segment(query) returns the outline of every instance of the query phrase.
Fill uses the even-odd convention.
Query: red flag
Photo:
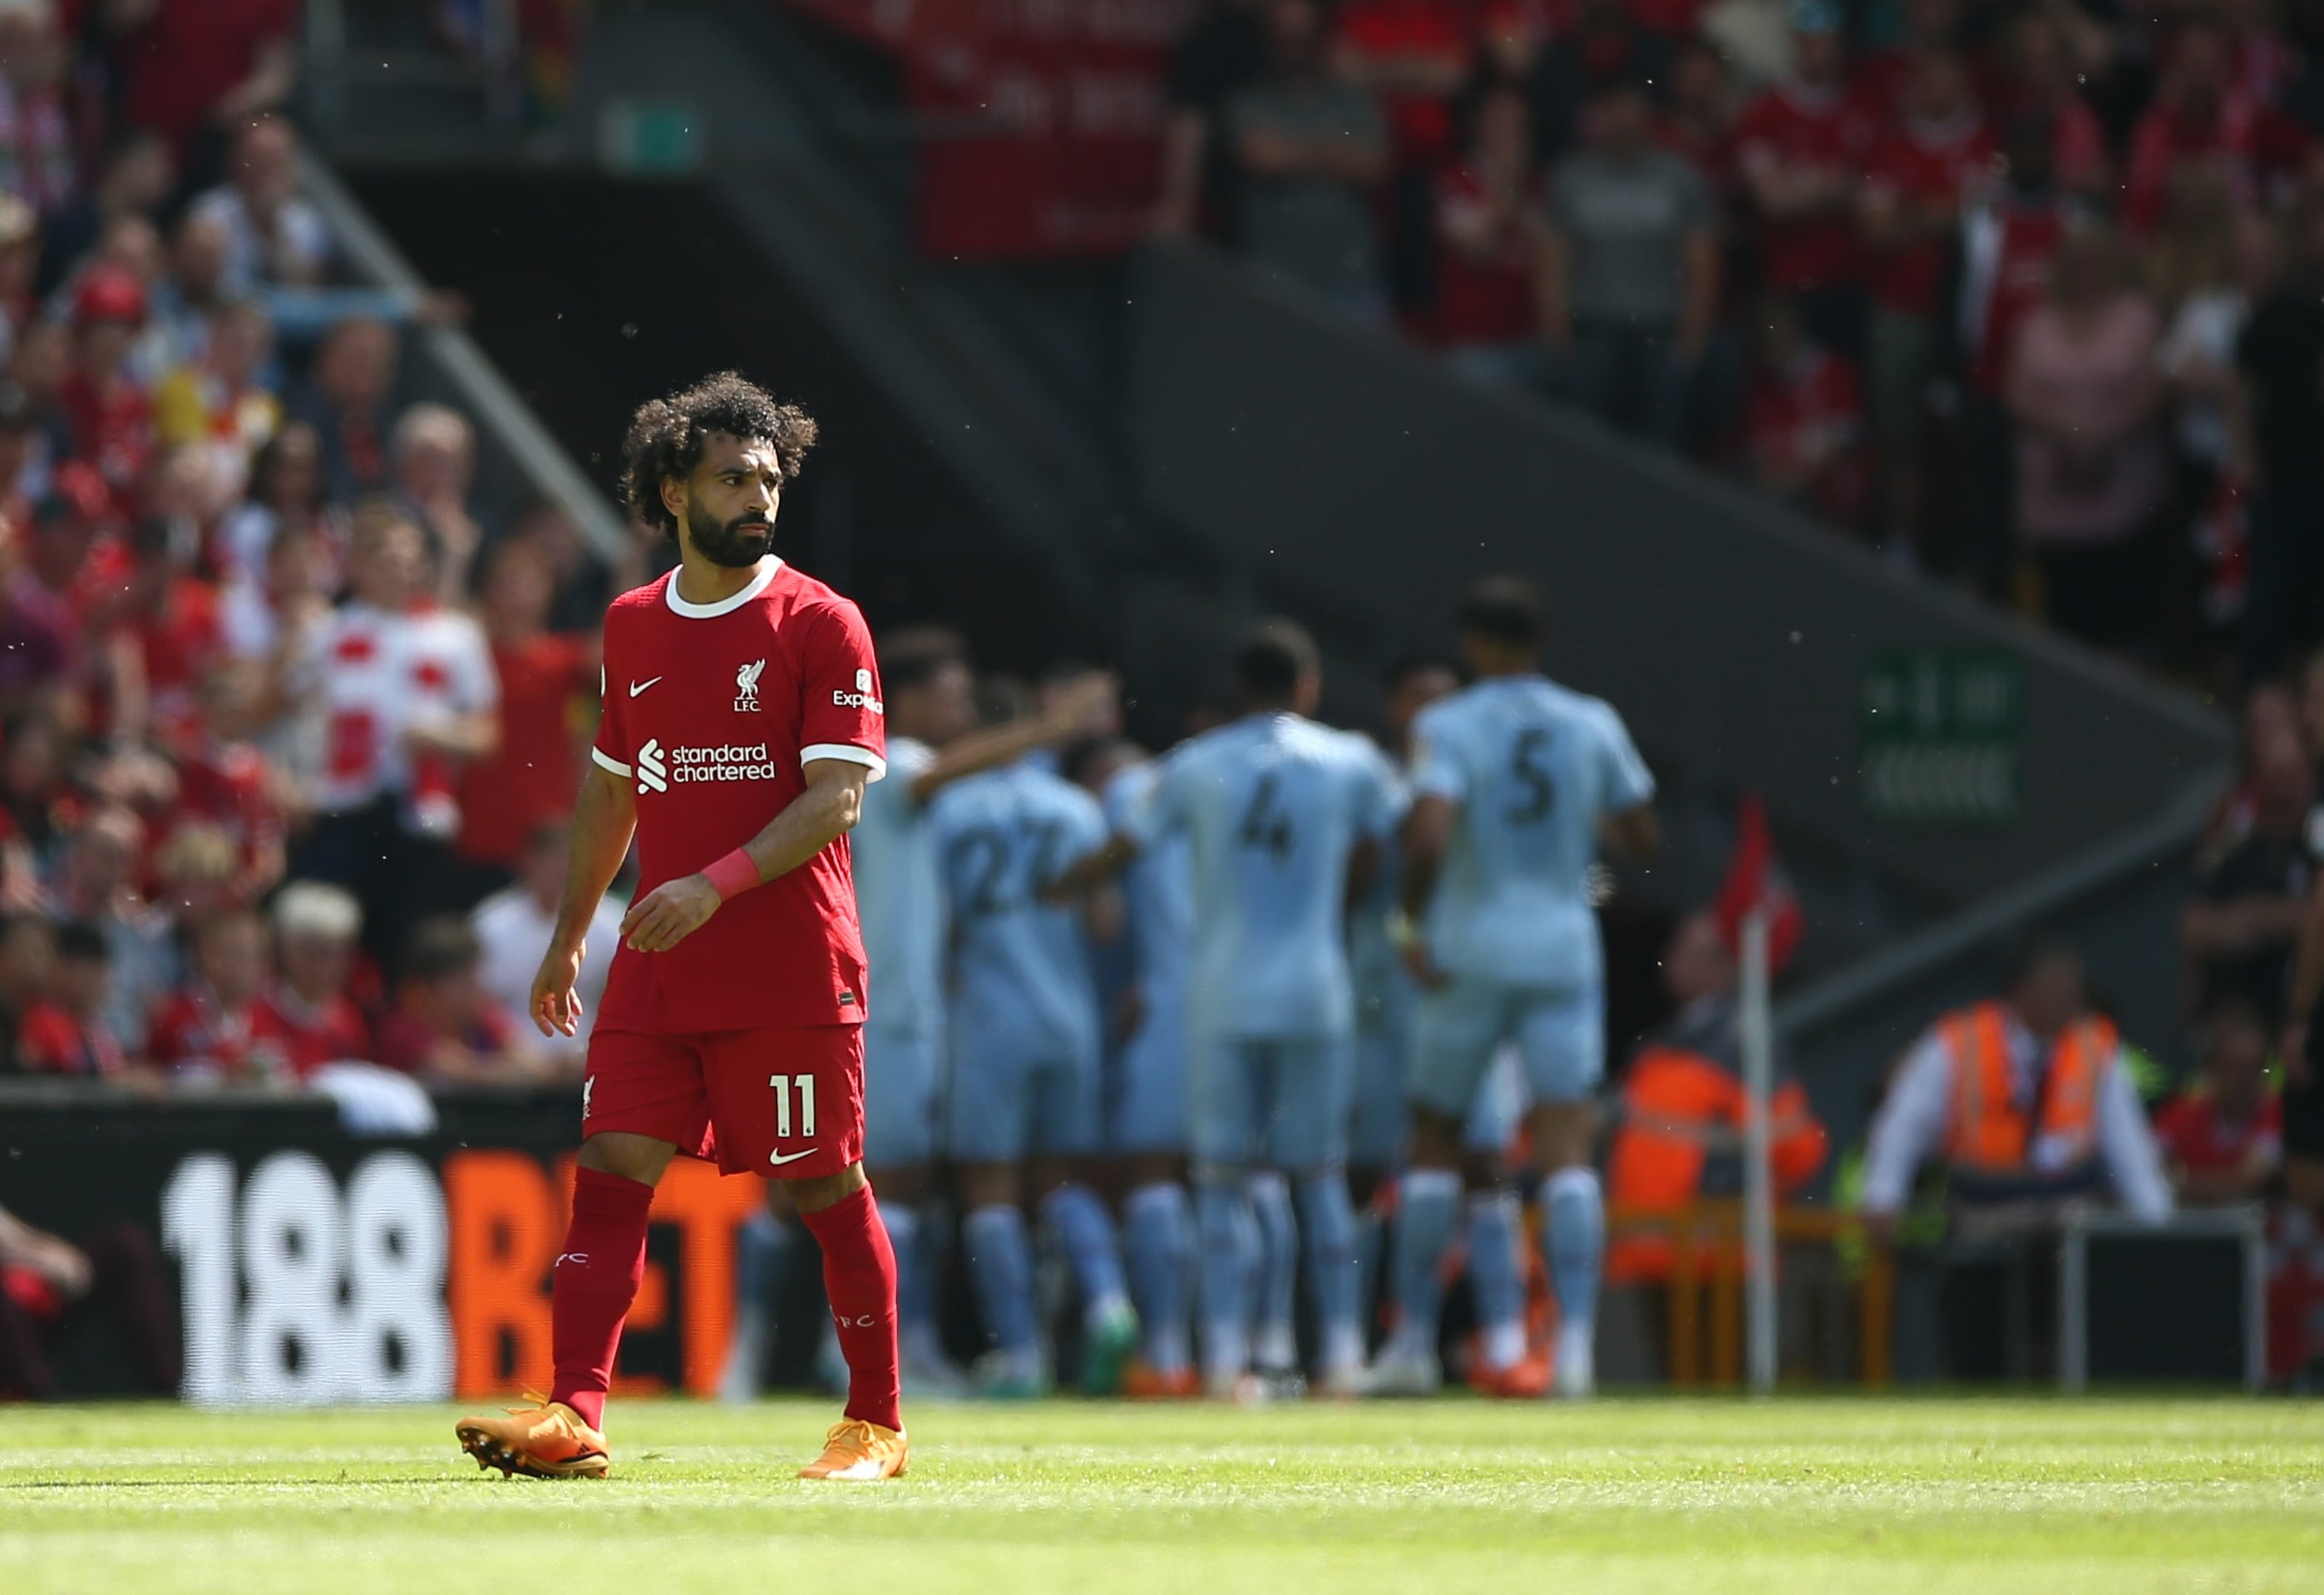
[[[1804,915],[1796,894],[1776,863],[1762,802],[1756,794],[1745,794],[1738,807],[1737,836],[1725,877],[1711,909],[1729,949],[1739,953],[1742,922],[1755,908],[1765,906],[1768,917],[1769,975],[1778,974],[1797,949],[1805,929]]]

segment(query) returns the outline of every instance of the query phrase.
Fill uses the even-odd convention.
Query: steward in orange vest
[[[1665,956],[1665,979],[1683,1010],[1637,1055],[1625,1076],[1608,1169],[1609,1200],[1626,1208],[1676,1211],[1697,1201],[1739,1198],[1743,1186],[1741,1150],[1748,1100],[1742,1079],[1736,987],[1738,970],[1713,915],[1702,912],[1681,923]],[[1779,1076],[1771,1102],[1772,1163],[1779,1197],[1797,1191],[1817,1174],[1827,1156],[1828,1138],[1800,1084]],[[1607,1275],[1616,1283],[1662,1282],[1671,1272],[1675,1243],[1667,1235],[1628,1234],[1609,1247]],[[1706,1245],[1697,1266],[1708,1270],[1713,1253]]]

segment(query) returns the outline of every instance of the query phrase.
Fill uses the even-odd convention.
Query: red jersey
[[[1840,88],[1816,90],[1787,84],[1764,93],[1747,109],[1737,126],[1735,143],[1738,163],[1746,172],[1761,164],[1851,172],[1860,172],[1869,143],[1869,126],[1854,99]],[[1853,213],[1842,207],[1791,219],[1762,218],[1758,225],[1761,276],[1766,288],[1787,292],[1845,282],[1856,274],[1859,251]]]
[[[156,441],[152,403],[144,387],[125,377],[103,385],[78,369],[64,383],[58,398],[70,433],[72,456],[95,466],[120,504],[133,502],[140,482],[153,456]]]
[[[255,1000],[235,1010],[226,1010],[206,986],[198,984],[171,994],[159,1008],[152,1027],[148,1046],[154,1062],[164,1066],[211,1065],[226,1074],[276,1074],[288,1066],[287,1037],[263,1002]]]
[[[457,849],[464,858],[513,866],[537,825],[569,816],[585,755],[586,721],[576,725],[576,703],[595,687],[586,637],[546,634],[516,647],[493,643],[490,657],[500,684],[502,739],[493,756],[466,763],[461,777],[460,803],[463,821]]]
[[[1343,41],[1367,59],[1395,60],[1409,56],[1469,58],[1472,49],[1465,8],[1446,0],[1354,0],[1339,13],[1338,30]],[[1382,109],[1394,135],[1399,164],[1426,168],[1449,154],[1453,141],[1452,109],[1443,98],[1425,94],[1391,92],[1382,96]]]
[[[2160,220],[2172,171],[2181,163],[2209,163],[2224,174],[2242,204],[2257,205],[2269,178],[2297,174],[2310,158],[2312,143],[2305,131],[2287,116],[2233,93],[2212,116],[2199,120],[2161,105],[2153,106],[2142,117],[2132,134],[2125,174],[2123,212],[2126,224],[2135,232],[2148,232]]]
[[[179,765],[180,792],[163,834],[195,822],[219,828],[233,840],[245,869],[254,865],[260,852],[282,840],[287,822],[275,798],[265,757],[251,745],[208,746],[182,759]]]
[[[1960,212],[1992,178],[1995,150],[1991,138],[1975,116],[1963,116],[1949,125],[1932,129],[1908,123],[1886,133],[1873,147],[1868,173],[1867,189],[1907,210],[1944,206]],[[1924,318],[1933,310],[1947,250],[1942,238],[1926,237],[1918,242],[1877,252],[1873,263],[1873,287],[1878,304],[1902,314]]]
[[[262,1000],[267,1032],[279,1039],[290,1069],[302,1080],[322,1066],[336,1062],[369,1060],[374,1053],[369,1027],[353,1002],[340,994],[319,1005],[310,1005],[287,987],[279,987]]]
[[[2155,1120],[2155,1137],[2166,1160],[2193,1174],[2223,1174],[2240,1170],[2256,1155],[2273,1156],[2281,1150],[2282,1113],[2279,1098],[2264,1096],[2255,1113],[2238,1123],[2222,1120],[2216,1102],[2207,1092],[2196,1091],[2179,1095],[2163,1107]]]
[[[2047,294],[2051,263],[2070,219],[2065,205],[2057,201],[2029,203],[2006,201],[1979,208],[1964,218],[1962,239],[1963,274],[1960,335],[1970,354],[1970,382],[1982,394],[2000,395],[2018,326]]]
[[[1780,373],[1755,374],[1746,396],[1745,423],[1746,447],[1755,472],[1764,477],[1788,475],[1815,458],[1822,462],[1805,489],[1819,509],[1839,520],[1850,522],[1862,513],[1868,485],[1860,451],[1865,422],[1859,386],[1854,368],[1842,356],[1811,347]]]
[[[1477,257],[1451,241],[1454,227],[1489,209],[1486,177],[1472,166],[1465,163],[1445,167],[1438,175],[1436,201],[1439,233],[1435,330],[1439,341],[1452,347],[1519,344],[1538,336],[1539,315],[1532,254],[1521,226],[1513,220],[1493,239],[1488,254]]]
[[[694,604],[678,595],[676,571],[616,599],[605,614],[604,706],[592,758],[635,789],[641,898],[669,880],[699,871],[746,843],[805,791],[804,763],[828,759],[851,760],[884,775],[884,712],[870,636],[857,608],[826,586],[771,557],[747,587],[717,604]],[[847,839],[842,836],[800,868],[735,897],[672,951],[645,955],[622,945],[615,952],[601,1010],[600,1028],[689,1033],[860,1023],[866,1010],[865,969]]]
[[[124,621],[122,628],[135,645],[143,663],[148,696],[150,730],[167,746],[183,746],[198,725],[199,709],[196,695],[201,678],[222,654],[224,645],[216,588],[192,576],[173,577],[159,613],[135,615]]]
[[[127,1065],[121,1045],[101,1019],[82,1020],[55,1002],[43,1000],[32,1006],[22,1021],[17,1044],[19,1061],[33,1071],[104,1078],[119,1074]]]

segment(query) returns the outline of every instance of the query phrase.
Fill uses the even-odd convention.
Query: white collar
[[[678,570],[673,570],[665,587],[665,595],[669,607],[675,613],[687,618],[704,619],[715,618],[730,613],[754,600],[764,592],[782,567],[783,562],[779,557],[769,556],[761,565],[758,575],[745,586],[725,598],[707,604],[697,604],[683,599],[678,591]]]

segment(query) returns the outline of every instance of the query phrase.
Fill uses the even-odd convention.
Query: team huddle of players
[[[1652,779],[1613,710],[1543,677],[1544,604],[1529,584],[1495,577],[1465,594],[1456,617],[1470,686],[1436,663],[1408,666],[1389,685],[1391,751],[1313,720],[1321,678],[1312,641],[1282,621],[1252,628],[1231,659],[1239,716],[1159,757],[1089,729],[1110,683],[1061,690],[1038,714],[992,682],[980,697],[958,646],[938,633],[899,637],[881,648],[889,775],[867,789],[851,847],[871,987],[864,1029],[867,1165],[896,1255],[903,1377],[927,1394],[1039,1395],[1053,1365],[1037,1291],[1037,1227],[1077,1293],[1079,1381],[1089,1392],[1252,1400],[1312,1385],[1331,1395],[1416,1395],[1435,1389],[1443,1259],[1463,1239],[1480,1329],[1473,1379],[1497,1395],[1587,1394],[1604,1214],[1590,1154],[1589,1102],[1604,1069],[1601,953],[1586,878],[1601,845],[1635,853],[1653,847]],[[937,1335],[932,1201],[939,1166],[950,1167],[966,1273],[989,1350],[964,1381]],[[750,1391],[765,1356],[768,1224],[746,1231],[742,1305],[728,1388]],[[1559,1318],[1552,1350],[1528,1338],[1521,1201],[1532,1193]],[[1385,1243],[1395,1330],[1368,1361],[1362,1286]],[[1392,1173],[1397,1180],[1394,1233],[1385,1239],[1355,1202]],[[1126,949],[1127,991],[1106,1011],[1092,948]],[[1303,1264],[1313,1333],[1304,1360],[1293,1323]],[[1525,1112],[1532,1178],[1503,1166]]]

